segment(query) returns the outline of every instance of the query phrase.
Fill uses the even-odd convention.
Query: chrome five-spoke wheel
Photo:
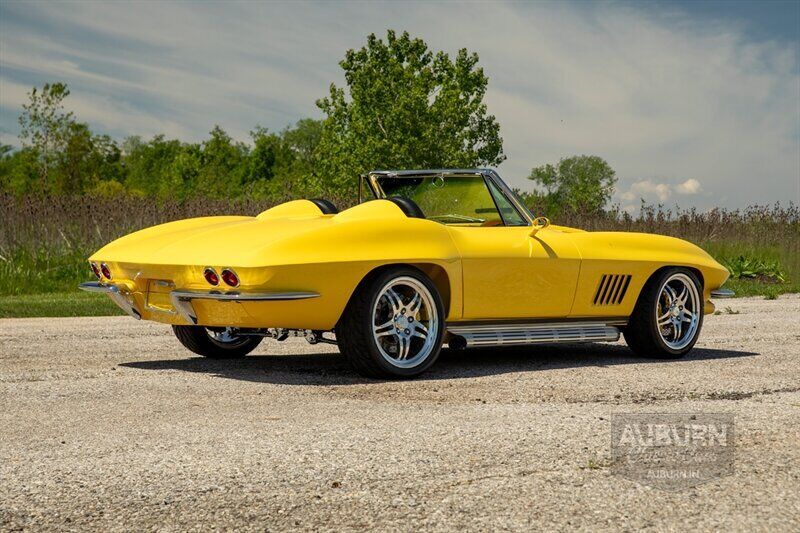
[[[695,282],[683,273],[676,273],[668,278],[662,285],[656,310],[659,335],[665,344],[670,348],[677,351],[687,346],[694,338],[699,326],[700,308],[701,302]]]
[[[376,345],[381,354],[390,364],[402,368],[412,368],[428,357],[438,336],[439,318],[431,293],[421,282],[411,277],[403,276],[391,280],[382,288],[373,308],[373,334]]]
[[[435,284],[421,270],[408,266],[396,266],[379,270],[371,274],[360,284],[335,328],[337,342],[341,351],[356,370],[369,377],[413,377],[423,372],[434,363],[440,352],[444,333],[444,309],[441,297]]]
[[[702,284],[696,273],[686,268],[674,267],[658,271],[650,278],[642,289],[624,332],[626,343],[639,355],[658,358],[674,358],[682,356],[691,350],[698,338],[703,320],[703,311]]]

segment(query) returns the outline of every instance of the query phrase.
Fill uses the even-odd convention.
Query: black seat
[[[386,199],[396,204],[404,213],[407,217],[414,218],[418,218],[422,219],[426,218],[423,212],[416,202],[408,198],[401,196],[391,196]]]
[[[327,200],[323,199],[310,199],[309,201],[315,204],[320,210],[324,214],[335,214],[339,213],[338,208],[331,202]]]

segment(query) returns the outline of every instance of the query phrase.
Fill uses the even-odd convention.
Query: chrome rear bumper
[[[214,292],[200,291],[175,290],[170,293],[170,298],[174,308],[186,321],[192,324],[198,324],[197,316],[192,303],[193,300],[203,299],[230,302],[252,302],[269,301],[296,300],[314,298],[318,297],[319,293],[309,292],[286,292],[264,293]]]
[[[212,300],[224,302],[251,302],[293,300],[307,299],[319,297],[319,293],[311,292],[283,292],[261,293],[243,293],[235,291],[228,292],[181,290],[174,290],[169,293],[171,302],[175,311],[186,321],[191,324],[198,324],[197,314],[192,304],[193,300]],[[129,315],[137,319],[142,319],[142,314],[135,301],[126,291],[122,291],[118,286],[112,283],[103,284],[96,282],[87,282],[79,284],[79,289],[90,292],[103,293],[109,295],[115,303]],[[160,310],[148,307],[149,310],[172,313],[166,310]]]
[[[101,284],[97,282],[88,282],[79,284],[78,288],[85,291],[90,292],[103,293],[109,295],[114,302],[124,311],[135,319],[140,320],[142,316],[134,301],[125,294],[120,291],[119,287],[113,284]]]
[[[710,297],[719,299],[724,298],[731,298],[735,296],[734,291],[724,288],[721,288],[710,291]]]

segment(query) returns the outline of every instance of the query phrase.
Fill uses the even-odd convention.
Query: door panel
[[[577,249],[566,234],[546,228],[538,232],[535,237],[530,237],[531,227],[471,227],[447,226],[462,257],[463,279],[463,320],[537,318],[564,317],[568,315],[572,304],[580,267],[580,257]]]

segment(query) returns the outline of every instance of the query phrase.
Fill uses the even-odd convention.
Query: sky
[[[363,46],[369,33],[384,35],[388,27],[424,39],[432,49],[454,53],[462,47],[477,53],[488,77],[487,108],[499,120],[507,159],[497,170],[512,186],[530,190],[530,168],[579,153],[605,157],[620,178],[613,201],[633,212],[642,201],[706,209],[793,201],[800,204],[800,1],[727,1],[654,0],[650,2],[359,2],[142,2],[40,3],[0,0],[0,142],[19,146],[17,118],[31,88],[52,81],[66,81],[72,92],[66,106],[95,131],[119,138],[135,134],[147,138],[158,133],[188,141],[202,141],[216,123],[242,141],[257,124],[276,131],[305,117],[323,118],[314,101],[326,95],[331,82],[344,84],[339,62],[347,49]]]

